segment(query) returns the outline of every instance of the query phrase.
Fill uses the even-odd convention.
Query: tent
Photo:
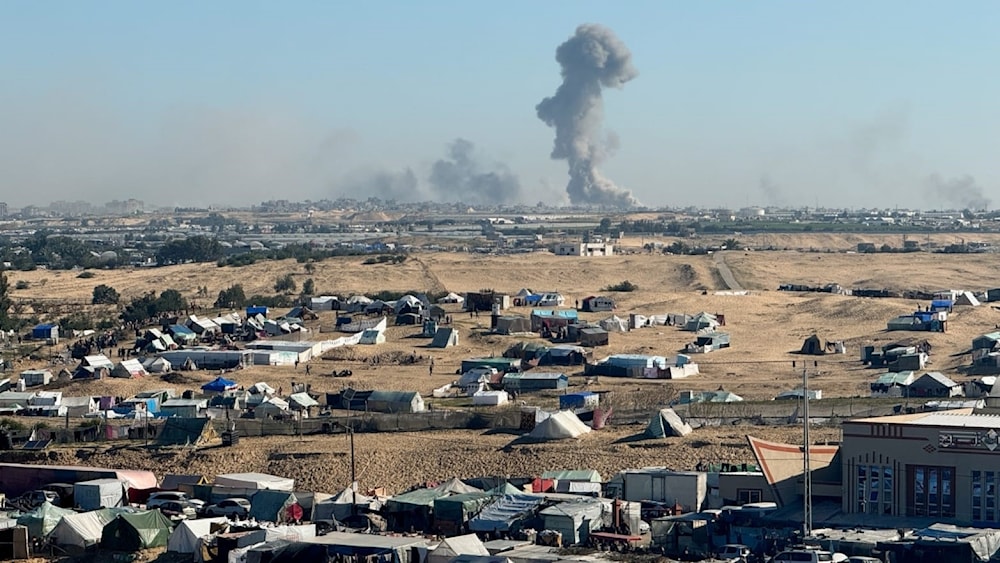
[[[150,373],[154,373],[159,374],[168,373],[171,371],[172,367],[171,363],[166,359],[159,357],[147,357],[142,363],[143,367]]]
[[[457,329],[451,328],[438,328],[430,345],[433,348],[445,348],[455,346],[458,344],[458,333]]]
[[[48,502],[44,503],[32,510],[23,514],[17,518],[17,525],[28,527],[28,533],[30,537],[43,537],[49,534],[63,517],[67,515],[76,514],[74,511],[58,507]]]
[[[81,551],[96,545],[100,542],[105,525],[115,518],[118,514],[130,511],[132,509],[122,508],[106,508],[98,510],[80,513],[74,513],[63,516],[49,535],[50,541],[65,549],[72,549]]]
[[[404,295],[393,303],[393,312],[398,315],[408,313],[420,313],[423,309],[423,303],[416,297],[412,295]]]
[[[220,393],[237,388],[237,383],[234,381],[226,379],[220,376],[216,378],[212,381],[201,386],[201,389],[207,392]]]
[[[158,510],[150,510],[142,512],[120,514],[105,526],[102,533],[100,545],[104,548],[116,551],[122,551],[133,552],[154,547],[166,546],[173,527],[171,521]]]
[[[167,544],[167,551],[179,553],[193,554],[194,560],[198,562],[204,561],[201,555],[203,539],[213,534],[213,530],[224,530],[227,526],[227,519],[223,517],[216,517],[181,521],[170,535]]]
[[[673,436],[684,436],[692,432],[691,426],[682,420],[672,408],[663,408],[651,418],[644,435],[653,438],[659,438]]]
[[[160,447],[165,446],[201,446],[213,441],[218,437],[209,418],[185,418],[171,417],[166,419],[162,429],[156,438],[155,445]]]
[[[587,426],[571,411],[566,410],[557,412],[537,424],[533,430],[528,434],[528,437],[545,440],[552,440],[559,439],[576,438],[591,431],[591,428]]]
[[[826,351],[826,342],[816,334],[813,335],[805,339],[800,350],[800,354],[815,355],[823,355]]]
[[[684,325],[684,330],[688,331],[697,332],[703,330],[711,330],[717,328],[720,324],[718,318],[714,315],[703,312],[701,312],[688,320]]]
[[[611,332],[628,332],[628,323],[626,320],[622,319],[616,315],[612,315],[612,316],[600,321],[599,326],[606,331]]]
[[[499,316],[496,323],[495,332],[502,334],[527,333],[532,332],[531,327],[530,319],[522,316],[514,315]]]
[[[289,491],[269,490],[261,490],[254,494],[251,500],[251,509],[248,516],[259,521],[280,523],[300,519],[302,514],[302,509],[295,494]]]
[[[473,533],[465,535],[448,537],[443,540],[434,550],[429,552],[427,558],[427,563],[448,563],[454,558],[460,555],[489,556],[491,555],[477,535]]]
[[[978,306],[982,303],[974,296],[972,292],[968,291],[962,291],[956,298],[953,305],[960,306],[958,305],[967,306]]]
[[[363,331],[359,340],[359,344],[366,345],[372,345],[381,344],[386,342],[386,338],[383,331],[375,329],[369,329],[364,331]]]
[[[335,496],[320,502],[314,505],[313,516],[313,521],[326,520],[344,521],[354,513],[376,512],[382,507],[381,503],[377,497],[371,497],[359,494],[352,488],[348,487]]]
[[[216,476],[214,484],[218,486],[234,488],[257,490],[269,489],[273,490],[292,491],[294,486],[294,479],[259,473],[234,473],[232,474],[220,474]]]
[[[464,302],[464,298],[453,292],[450,292],[445,296],[439,299],[437,303],[459,303],[459,304]]]

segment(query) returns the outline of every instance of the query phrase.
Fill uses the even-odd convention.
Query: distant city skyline
[[[154,4],[106,0],[88,3],[0,3],[0,70],[8,79],[0,93],[0,197],[11,209],[61,200],[99,202],[136,198],[149,206],[247,206],[270,199],[385,198],[492,203],[568,203],[566,162],[551,160],[554,131],[536,115],[536,107],[563,83],[555,51],[584,23],[605,25],[628,50],[635,70],[622,89],[604,88],[600,130],[601,173],[647,206],[727,207],[764,206],[983,208],[1000,203],[1000,172],[992,163],[1000,145],[1000,79],[990,70],[999,45],[1000,4],[977,0],[950,7],[927,1],[804,3],[781,0],[757,3],[610,2],[558,0],[547,2],[316,3],[192,2]]]

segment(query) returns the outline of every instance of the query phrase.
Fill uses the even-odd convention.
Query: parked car
[[[740,544],[728,544],[721,547],[717,554],[717,559],[729,563],[746,563],[752,551],[746,545]]]
[[[198,512],[194,506],[189,503],[181,501],[163,501],[158,504],[156,508],[165,516],[172,520],[176,520],[193,519],[197,518]]]
[[[248,500],[240,498],[228,498],[216,504],[207,506],[204,511],[205,515],[210,517],[221,516],[243,518],[248,516],[251,508],[251,504]]]
[[[878,558],[866,556],[852,556],[847,558],[847,563],[883,563]]]
[[[59,494],[53,491],[44,490],[38,489],[40,490],[33,490],[26,493],[19,498],[19,503],[27,506],[31,508],[37,507],[47,502],[58,506],[60,503],[60,498]]]
[[[182,491],[161,491],[151,494],[148,498],[146,504],[147,509],[159,508],[163,503],[170,502],[179,502],[188,504],[197,511],[204,507],[204,502],[198,499],[194,499]]]
[[[771,559],[772,563],[820,563],[824,562],[837,563],[843,563],[847,561],[847,556],[840,553],[833,553],[826,551],[815,549],[804,548],[802,549],[790,549],[777,554]]]

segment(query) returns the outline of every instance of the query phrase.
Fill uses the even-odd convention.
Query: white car
[[[199,511],[204,507],[204,501],[198,499],[194,499],[182,491],[159,491],[161,492],[152,493],[147,500],[146,505],[147,509],[153,509],[158,508],[163,504],[167,502],[176,502],[185,503]]]
[[[216,504],[206,507],[204,512],[206,516],[212,517],[217,516],[225,516],[231,518],[244,518],[248,516],[251,509],[251,502],[242,498],[228,498]]]
[[[847,556],[840,553],[833,553],[826,551],[815,549],[790,549],[777,554],[771,559],[772,563],[821,563],[825,562],[836,563],[842,563],[847,561]]]
[[[717,558],[728,563],[745,563],[752,552],[747,546],[742,544],[726,544],[717,552]]]

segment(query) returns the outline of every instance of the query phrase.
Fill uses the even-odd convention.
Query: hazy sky
[[[389,195],[404,199],[459,199],[461,186],[499,186],[526,203],[566,201],[567,163],[549,159],[555,133],[537,117],[535,107],[562,83],[554,51],[581,23],[605,24],[629,48],[638,75],[621,89],[604,90],[604,132],[617,139],[617,151],[604,162],[601,172],[648,205],[792,205],[960,207],[1000,201],[1000,72],[1000,2],[845,1],[586,2],[582,1],[210,1],[133,2],[9,0],[0,6],[0,199],[16,206],[59,199],[102,201],[133,196],[157,204],[255,203],[265,199]]]

